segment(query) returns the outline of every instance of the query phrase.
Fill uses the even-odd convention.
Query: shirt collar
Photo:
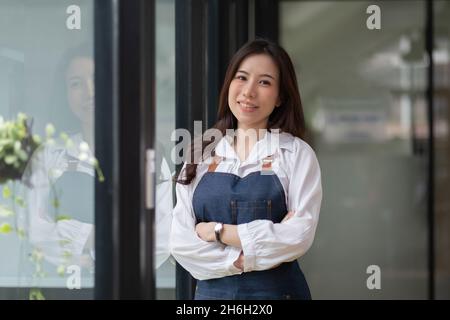
[[[78,133],[73,135],[69,138],[72,140],[72,144],[69,146],[65,148],[67,152],[67,154],[73,157],[78,158],[80,154],[80,144],[84,141],[81,133]],[[89,151],[88,149],[87,153],[89,157],[93,156],[91,149],[89,147]]]
[[[68,146],[64,146],[60,145],[57,147],[53,147],[52,151],[58,159],[56,163],[55,168],[62,170],[61,173],[65,171],[77,171],[84,172],[91,175],[95,174],[93,166],[89,162],[85,160],[83,161],[79,159],[80,155],[80,149],[79,151],[80,144],[84,141],[81,134],[75,134],[70,137],[72,144]],[[93,155],[90,148],[87,152],[88,158],[91,158]]]
[[[279,133],[267,131],[263,138],[256,142],[249,156],[244,163],[250,162],[254,162],[259,161],[267,157],[276,153],[280,149],[285,149],[292,152],[294,147],[294,138],[291,134],[283,132]],[[229,136],[224,136],[217,145],[215,149],[216,155],[228,159],[239,159],[233,147],[232,148],[233,137]]]

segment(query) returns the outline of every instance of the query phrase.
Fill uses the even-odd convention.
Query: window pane
[[[435,38],[434,65],[434,125],[435,147],[435,224],[436,264],[436,272],[435,281],[436,293],[435,297],[438,299],[450,299],[450,239],[449,235],[450,225],[450,201],[448,194],[450,187],[450,114],[449,110],[450,104],[450,22],[448,18],[450,15],[450,2],[446,1],[434,1],[435,24],[434,29]]]
[[[299,77],[299,85],[309,133],[308,142],[315,148],[322,170],[324,194],[320,219],[315,241],[310,251],[299,261],[310,283],[313,298],[372,299],[410,298],[421,299],[427,298],[428,271],[427,266],[427,144],[428,134],[425,90],[428,64],[425,55],[424,35],[425,1],[377,1],[381,14],[381,30],[370,30],[365,23],[370,15],[365,13],[372,1],[284,1],[280,8],[280,40],[292,57]],[[369,289],[367,268],[373,265],[379,266],[381,271],[381,289]]]
[[[168,245],[172,216],[174,187],[171,181],[171,177],[175,171],[175,165],[171,158],[171,151],[175,144],[171,140],[171,135],[175,128],[175,0],[156,0],[156,7],[156,130],[157,178],[156,195],[156,217],[155,221],[156,239],[156,245],[155,250],[157,299],[175,299],[175,261],[169,255]]]
[[[0,298],[46,299],[89,298],[93,296],[95,254],[93,250],[94,220],[94,185],[96,177],[94,135],[94,104],[95,100],[93,46],[93,1],[29,0],[2,0],[0,5],[0,114],[3,118],[1,143],[3,147],[0,162],[2,196],[0,200],[0,250],[1,254],[0,273]],[[31,132],[40,136],[40,140],[24,137],[20,135],[7,136],[6,121],[16,120],[19,111],[26,115]],[[27,165],[16,167],[11,164],[11,157],[7,158],[7,154],[12,155],[18,165],[23,163]],[[12,140],[22,142],[11,149],[6,147]],[[19,171],[19,176],[11,174]]]

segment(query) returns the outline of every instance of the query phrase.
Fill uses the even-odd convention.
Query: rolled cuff
[[[64,220],[57,222],[58,229],[62,238],[70,240],[71,247],[72,251],[72,254],[77,255],[81,255],[85,247],[90,234],[91,234],[93,228],[92,224],[85,223],[75,220],[69,219],[71,220]]]
[[[227,258],[228,271],[230,275],[241,274],[243,271],[235,266],[234,263],[239,257],[241,252],[241,249],[233,247],[230,247],[230,251]]]
[[[238,234],[241,242],[242,248],[244,255],[244,272],[248,272],[254,270],[256,259],[256,253],[253,240],[252,242],[251,234],[248,229],[248,224],[239,224],[237,227]]]

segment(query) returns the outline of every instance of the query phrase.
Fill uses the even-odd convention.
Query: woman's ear
[[[282,103],[280,96],[277,100],[275,107],[279,107]]]

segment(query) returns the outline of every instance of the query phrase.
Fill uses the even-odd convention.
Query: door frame
[[[104,165],[105,182],[96,184],[95,218],[96,234],[95,248],[96,258],[95,299],[155,299],[154,250],[154,204],[150,199],[154,199],[154,173],[145,169],[154,166],[154,160],[147,151],[154,150],[155,124],[155,68],[154,64],[155,52],[155,0],[96,0],[95,5],[95,36],[96,132],[96,142],[99,162]],[[152,181],[150,189],[146,190],[147,181]]]

